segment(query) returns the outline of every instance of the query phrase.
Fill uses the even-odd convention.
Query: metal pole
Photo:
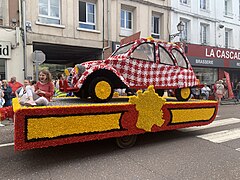
[[[26,27],[26,1],[24,0],[22,0],[22,20],[23,36],[23,53],[24,67],[23,72],[24,70],[24,79],[28,78],[27,77],[27,44],[26,40],[27,42]]]
[[[103,48],[102,46],[102,59],[104,59],[104,37],[105,39],[104,32],[105,34],[104,30],[105,32],[104,25],[104,15],[105,17],[104,12],[104,0],[102,1],[103,3],[103,13],[102,22],[103,24],[102,29],[103,27],[102,34],[102,42],[103,40],[102,44]]]
[[[36,81],[38,81],[38,75],[39,71],[38,73],[39,65],[39,63],[37,63],[39,62],[35,63],[36,71],[35,69],[36,73]]]

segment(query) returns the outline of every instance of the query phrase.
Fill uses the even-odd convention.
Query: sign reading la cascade
[[[11,42],[1,41],[0,42],[0,58],[9,59],[11,58]]]
[[[213,49],[206,48],[205,51],[205,56],[211,58],[227,59],[236,60],[240,60],[240,51],[232,50],[227,50],[221,49],[211,48]]]

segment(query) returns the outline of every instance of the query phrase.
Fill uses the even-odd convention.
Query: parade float
[[[207,125],[215,119],[218,109],[218,102],[191,99],[191,88],[197,86],[198,84],[195,74],[182,49],[175,44],[157,41],[142,38],[123,45],[117,50],[108,59],[104,60],[91,61],[76,65],[74,68],[66,69],[66,79],[60,81],[60,90],[67,92],[73,92],[76,97],[62,98],[54,98],[49,106],[26,107],[19,104],[18,99],[13,99],[13,103],[15,134],[15,150],[23,150],[48,147],[74,143],[112,138],[116,138],[116,142],[119,147],[124,148],[130,147],[134,145],[138,134],[143,134],[147,132],[157,132],[167,130],[172,130],[186,127]],[[113,96],[115,89],[134,89],[136,93],[130,96],[118,97]],[[162,95],[170,89],[174,92],[175,97],[166,97]]]
[[[155,91],[152,85],[147,90],[143,92],[139,90],[136,96],[124,97],[126,102],[117,100],[120,98],[114,98],[108,103],[79,103],[79,98],[59,98],[54,101],[51,106],[28,107],[20,106],[17,99],[14,98],[13,105],[15,124],[15,150],[22,150],[47,147],[52,146],[110,138],[116,138],[117,145],[122,148],[130,147],[134,145],[137,135],[149,132],[155,132],[167,130],[171,130],[193,126],[197,126],[206,125],[212,122],[217,115],[218,105],[217,101],[190,100],[186,102],[180,102],[175,99],[160,97]],[[58,104],[66,104],[64,105],[56,105]]]

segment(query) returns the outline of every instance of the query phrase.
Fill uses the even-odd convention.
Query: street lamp
[[[175,37],[180,35],[180,34],[184,29],[184,23],[181,21],[180,21],[177,26],[177,30],[180,32],[174,34],[170,34],[169,37],[169,41],[170,43],[172,39],[173,40]]]

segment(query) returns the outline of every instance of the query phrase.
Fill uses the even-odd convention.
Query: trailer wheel
[[[94,102],[106,102],[110,100],[112,98],[113,94],[113,88],[112,84],[107,78],[103,77],[98,77],[94,79],[93,79],[89,86],[89,92],[91,97]]]
[[[125,136],[116,138],[116,142],[117,146],[123,149],[125,148],[129,148],[133,146],[135,144],[137,137],[137,135],[132,135],[128,136]]]
[[[177,100],[182,101],[188,101],[191,95],[191,89],[188,87],[185,88],[177,89],[176,88],[175,92]]]

